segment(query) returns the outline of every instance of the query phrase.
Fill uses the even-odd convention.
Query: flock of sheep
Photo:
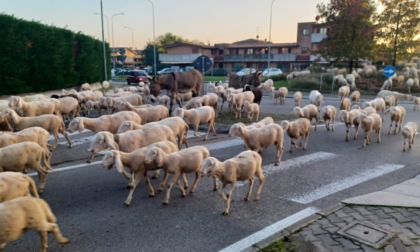
[[[327,131],[333,131],[336,118],[345,123],[346,129],[346,141],[349,141],[349,131],[354,126],[356,140],[360,127],[365,133],[363,147],[370,144],[372,134],[376,133],[379,141],[385,114],[390,114],[391,125],[389,133],[401,132],[404,138],[403,151],[412,147],[417,129],[416,122],[408,122],[403,126],[406,111],[404,107],[397,105],[398,99],[414,100],[414,110],[419,111],[419,98],[389,90],[382,90],[375,99],[360,104],[360,91],[352,91],[358,71],[354,71],[345,78],[343,74],[337,73],[336,80],[341,86],[339,90],[340,106],[325,105],[323,95],[317,90],[311,91],[308,97],[309,104],[301,107],[303,94],[298,91],[293,94],[294,106],[293,113],[299,118],[292,121],[284,120],[277,124],[270,116],[259,120],[261,100],[246,88],[234,89],[227,83],[209,83],[207,95],[192,97],[191,92],[179,94],[176,98],[182,102],[182,107],[177,107],[170,116],[167,104],[170,98],[162,93],[159,97],[152,97],[148,85],[141,82],[138,87],[116,88],[111,90],[108,82],[104,81],[101,85],[103,91],[95,90],[88,84],[82,84],[81,91],[63,90],[61,95],[46,96],[40,94],[29,96],[12,96],[7,100],[0,100],[0,126],[3,131],[0,135],[0,203],[0,236],[0,251],[9,242],[18,239],[27,228],[40,231],[43,251],[47,249],[47,232],[52,232],[60,243],[65,244],[70,241],[60,233],[56,218],[47,203],[37,195],[45,190],[46,177],[52,169],[50,163],[52,152],[57,145],[60,133],[67,139],[68,147],[72,147],[72,143],[66,132],[89,130],[95,133],[89,148],[91,154],[88,163],[101,151],[107,150],[102,159],[102,167],[109,169],[114,168],[129,179],[128,186],[130,190],[123,205],[130,206],[136,188],[143,177],[149,188],[149,196],[155,196],[155,191],[147,173],[153,171],[156,179],[162,169],[164,174],[159,191],[167,187],[163,204],[169,204],[171,191],[176,182],[184,197],[189,186],[185,174],[192,173],[196,175],[189,193],[194,192],[201,177],[206,176],[213,179],[214,190],[218,190],[220,180],[222,184],[221,196],[226,203],[222,214],[228,215],[233,192],[237,181],[249,180],[249,185],[245,200],[249,201],[256,176],[259,182],[255,200],[259,199],[265,180],[262,168],[262,159],[259,153],[272,146],[276,147],[275,167],[280,164],[283,153],[284,135],[288,135],[291,140],[290,153],[299,148],[296,142],[300,139],[299,146],[306,150],[313,122],[315,131],[320,119],[324,120]],[[186,135],[190,127],[194,129],[194,135],[198,136],[198,126],[207,125],[206,141],[211,130],[216,135],[215,124],[219,109],[223,109],[225,101],[232,116],[239,119],[244,112],[252,124],[236,123],[230,127],[229,136],[243,139],[246,150],[223,162],[212,156],[205,146],[189,147]],[[272,79],[260,83],[260,88],[269,92],[275,104],[285,105],[288,93],[286,86],[275,90]],[[30,177],[24,174],[30,167],[40,175],[38,189]],[[159,101],[160,105],[154,105],[149,102],[150,97]],[[56,138],[53,144],[48,143],[50,133]],[[223,192],[229,183],[231,188],[228,193]],[[294,78],[305,74],[292,74]],[[63,123],[68,120],[67,130]],[[173,177],[168,181],[169,173]],[[92,117],[95,113],[100,117]]]

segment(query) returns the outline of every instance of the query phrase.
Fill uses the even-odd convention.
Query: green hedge
[[[103,55],[102,42],[86,35],[57,27],[44,25],[38,22],[21,20],[7,14],[0,14],[0,59],[0,95],[5,95],[36,92],[73,87],[86,82],[91,83],[103,80],[104,78]],[[108,64],[107,73],[109,77],[111,67],[110,60],[110,56],[108,56],[107,61]],[[106,55],[110,55],[110,51],[108,43],[106,46]]]

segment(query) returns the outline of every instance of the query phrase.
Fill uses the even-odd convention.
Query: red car
[[[138,82],[148,83],[149,81],[149,77],[150,77],[145,71],[141,70],[132,70],[127,73],[127,84],[129,85],[132,83],[140,83]]]

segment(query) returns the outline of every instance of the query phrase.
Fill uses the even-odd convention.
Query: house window
[[[220,49],[219,51],[219,55],[223,55],[224,53],[223,49]]]
[[[327,28],[323,27],[325,28],[320,28],[320,33],[325,34],[327,33]]]
[[[281,53],[284,54],[289,53],[289,52],[288,48],[281,48]]]
[[[309,48],[305,47],[302,47],[301,49],[301,53],[304,54],[305,54],[309,53]]]
[[[252,48],[248,48],[247,50],[246,48],[246,54],[253,54],[254,50]]]
[[[309,35],[309,29],[308,28],[304,28],[303,31],[303,35]]]

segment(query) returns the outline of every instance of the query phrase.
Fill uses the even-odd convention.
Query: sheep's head
[[[84,128],[83,121],[84,120],[80,117],[76,117],[70,122],[68,126],[67,131],[71,133],[76,132],[74,131],[79,130],[79,132],[82,132]]]
[[[290,122],[287,120],[282,120],[280,124],[280,125],[283,129],[283,130],[287,131],[290,125]]]
[[[94,136],[89,149],[87,150],[93,154],[97,154],[98,152],[106,149],[109,148],[117,150],[119,149],[118,145],[113,141],[112,136],[112,134],[108,132],[99,132]]]
[[[237,136],[241,136],[244,128],[245,128],[245,125],[244,124],[236,123],[232,125],[229,131],[228,135],[231,137]]]
[[[183,118],[184,118],[184,109],[182,108],[176,108],[173,113],[173,116],[177,116]]]
[[[217,161],[216,158],[212,157],[208,157],[206,158],[205,158],[200,169],[201,171],[201,176],[205,176],[209,177],[214,176],[214,175],[216,168]]]
[[[112,151],[107,151],[103,158],[101,162],[103,167],[109,170],[112,169],[115,163],[116,154]]]
[[[145,164],[150,164],[154,162],[156,163],[157,167],[161,167],[163,165],[162,150],[158,147],[150,147],[147,151],[145,157]]]
[[[122,122],[120,126],[117,131],[117,134],[127,132],[125,131],[133,130],[134,126],[132,122],[127,120],[127,121]]]
[[[302,117],[304,116],[302,108],[301,108],[297,106],[295,106],[293,111],[296,116]]]

